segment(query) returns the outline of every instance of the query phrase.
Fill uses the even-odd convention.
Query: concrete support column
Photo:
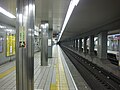
[[[84,40],[84,46],[83,51],[86,55],[87,51],[87,37],[85,37]]]
[[[52,58],[52,33],[53,29],[51,29],[53,28],[49,29],[48,34],[48,58]]]
[[[90,36],[89,37],[89,53],[90,55],[94,55],[94,36],[92,35]]]
[[[76,48],[76,39],[75,41],[75,50]]]
[[[16,90],[34,90],[34,29],[35,13],[35,6],[34,1],[36,0],[17,0],[17,7],[16,11],[17,9],[16,20]]]
[[[77,51],[78,49],[78,39],[76,39],[76,44],[75,47]]]
[[[74,39],[73,41],[73,48],[75,48],[75,43],[76,43]]]
[[[82,52],[82,38],[80,38],[79,41],[79,52]]]
[[[107,59],[107,32],[101,32],[98,36],[98,57],[101,59]]]
[[[42,22],[41,27],[41,66],[47,66],[48,64],[48,22],[46,21],[42,21],[41,24]]]

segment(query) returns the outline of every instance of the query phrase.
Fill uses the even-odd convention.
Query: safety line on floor
[[[15,70],[16,68],[14,65],[13,67],[1,73],[0,74],[0,79],[6,76]]]
[[[55,64],[55,67],[54,67],[56,74],[56,82],[55,83],[51,83],[50,88],[50,90],[59,90],[59,67],[58,58],[55,60],[57,60]],[[56,56],[59,56],[57,54],[59,53],[57,51]]]
[[[63,65],[61,58],[60,51],[58,50],[59,52],[58,53],[59,57],[58,55],[59,60],[58,58],[59,63],[58,61],[59,64],[59,68],[60,78],[60,90],[69,90],[67,79]]]
[[[69,74],[74,85],[75,89],[75,90],[79,90],[78,89],[76,85],[72,75],[70,71],[66,62],[63,63],[65,64]],[[61,54],[62,56],[62,51],[59,46],[60,55]]]
[[[57,57],[58,55],[56,66],[55,64],[56,78],[56,83],[52,83],[50,87],[50,90],[69,90],[67,80],[64,69],[61,59],[59,51],[57,54],[58,54]]]

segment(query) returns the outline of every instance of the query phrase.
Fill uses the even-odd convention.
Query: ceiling
[[[0,0],[0,7],[1,7],[8,11],[14,15],[16,15],[16,0]],[[2,23],[9,24],[10,25],[15,26],[15,21],[17,20],[13,19],[12,19],[6,16],[1,13],[0,14],[0,22]]]
[[[48,20],[51,26],[49,27],[53,28],[53,32],[55,33],[60,32],[62,25],[63,22],[66,14],[67,12],[68,7],[70,2],[70,0],[35,0],[36,10],[36,24],[40,24],[43,19],[43,21],[46,20],[44,21]]]
[[[117,23],[114,21],[119,21],[120,19],[120,10],[119,8],[120,0],[80,0],[79,4],[75,8],[71,16],[65,29],[61,38],[61,40],[62,40],[76,36],[81,35],[87,32],[91,33],[91,30],[94,34],[94,32],[102,30],[102,31],[107,30],[114,30],[120,28],[120,24],[119,22]],[[71,0],[35,0],[36,11],[35,12],[35,25],[38,26],[41,24],[41,21],[49,21],[50,27],[51,28],[53,28],[53,33],[59,33],[62,27],[63,22],[65,18],[70,1]],[[0,6],[2,7],[11,13],[15,15],[16,15],[16,0],[0,0]],[[15,26],[15,19],[11,19],[5,16],[0,13],[0,22],[2,22],[10,25]]]
[[[35,0],[35,25],[38,26],[41,24],[41,21],[49,21],[50,25],[50,28],[53,28],[53,32],[55,33],[60,32],[61,27],[65,17],[67,10],[70,0]],[[11,13],[15,15],[16,15],[16,0],[0,0],[0,6]],[[11,19],[6,16],[4,16],[4,15],[0,13],[0,22],[14,26],[15,26],[15,21],[16,21],[15,19]]]

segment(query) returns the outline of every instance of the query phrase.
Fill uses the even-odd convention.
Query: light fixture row
[[[58,41],[58,43],[63,33],[63,31],[64,31],[67,24],[72,13],[75,7],[76,5],[77,7],[77,3],[78,4],[80,0],[71,0],[69,6],[65,19],[63,24],[62,29],[59,36]]]

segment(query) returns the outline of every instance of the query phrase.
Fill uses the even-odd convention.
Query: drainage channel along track
[[[93,90],[120,90],[120,78],[117,77],[111,73],[102,68],[97,66],[97,65],[92,63],[92,62],[89,61],[84,58],[83,58],[79,55],[77,54],[73,51],[69,49],[64,46],[61,46],[61,47],[71,61],[74,65],[85,80],[91,88]]]

